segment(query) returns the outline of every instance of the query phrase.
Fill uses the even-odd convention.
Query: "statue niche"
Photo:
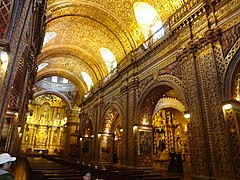
[[[39,125],[47,125],[49,121],[50,113],[51,108],[49,103],[45,102],[40,109],[40,114]]]

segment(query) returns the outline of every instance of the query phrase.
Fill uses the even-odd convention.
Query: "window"
[[[67,82],[68,84],[68,79],[64,78],[62,79],[62,83],[66,84]]]
[[[57,33],[55,32],[46,32],[45,35],[43,45],[47,44],[49,41],[56,37]]]
[[[40,63],[42,64],[38,65],[38,71],[42,70],[44,68],[49,64],[47,63]]]
[[[58,79],[58,77],[56,76],[52,76],[52,82],[53,82],[57,83]]]
[[[89,75],[88,73],[81,71],[81,74],[83,78],[87,85],[88,88],[88,92],[92,87],[94,85],[92,79]]]
[[[162,27],[162,23],[157,13],[154,8],[150,5],[146,3],[142,2],[135,2],[133,6],[134,6],[134,13],[138,24],[141,26],[142,32],[146,40],[152,35],[156,32]],[[164,32],[160,30],[162,32],[157,32],[158,36],[155,37],[155,39],[161,37],[162,37]],[[160,34],[162,35],[159,35]]]
[[[108,71],[109,74],[113,69],[115,69],[117,67],[117,63],[116,59],[114,55],[108,48],[102,48],[104,47],[100,48],[100,52],[103,59],[107,67]]]

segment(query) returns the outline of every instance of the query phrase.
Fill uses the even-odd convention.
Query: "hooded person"
[[[3,180],[14,180],[14,176],[9,172],[11,166],[11,162],[15,161],[16,159],[16,157],[11,157],[10,154],[6,153],[2,153],[1,155],[0,153],[0,179]]]

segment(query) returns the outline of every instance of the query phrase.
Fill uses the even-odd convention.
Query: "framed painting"
[[[139,128],[138,133],[138,155],[151,155],[152,153],[152,148],[153,150],[152,146],[153,142],[152,139],[152,129],[150,128]]]
[[[100,138],[99,136],[100,153],[100,157],[99,161],[101,162],[108,163],[112,163],[113,161],[113,147],[114,145],[113,140],[114,134],[110,134],[104,133],[105,134],[101,134]]]
[[[89,153],[90,151],[90,140],[88,139],[84,140],[86,139],[83,140],[82,151],[84,153]]]
[[[111,153],[111,151],[113,143],[113,136],[110,134],[102,134],[100,140],[100,153],[104,153],[103,152],[107,153]]]

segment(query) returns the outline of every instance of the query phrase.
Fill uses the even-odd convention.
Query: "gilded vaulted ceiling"
[[[159,16],[160,20],[164,23],[167,19],[183,2],[183,0],[104,0],[48,0],[47,5],[45,27],[46,25],[46,32],[54,32],[56,36],[43,45],[42,51],[38,58],[38,64],[45,63],[49,65],[38,71],[37,80],[38,81],[46,77],[55,75],[67,78],[75,85],[81,95],[87,94],[88,90],[86,83],[81,75],[81,71],[88,73],[92,79],[93,83],[96,84],[108,74],[108,70],[104,62],[100,52],[100,48],[108,48],[114,55],[119,63],[129,52],[133,50],[145,41],[140,25],[137,22],[134,13],[133,4],[136,2],[144,2],[149,4],[155,9]]]

